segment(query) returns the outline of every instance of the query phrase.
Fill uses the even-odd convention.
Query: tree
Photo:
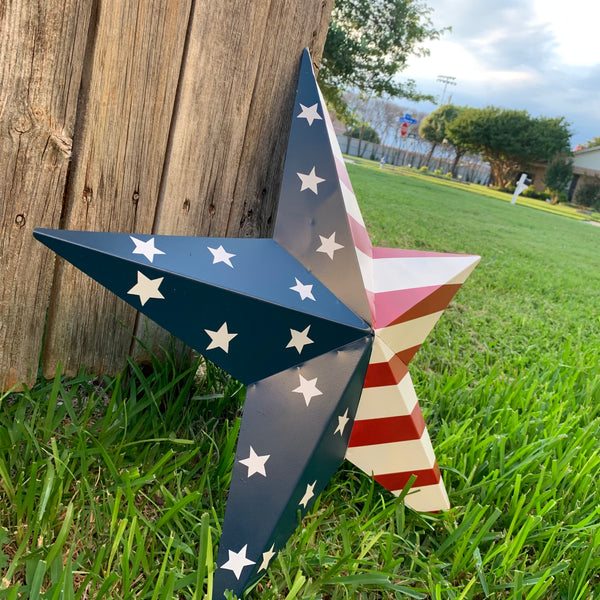
[[[533,118],[525,111],[510,110],[491,106],[483,109],[465,108],[458,117],[448,125],[447,132],[452,140],[469,151],[481,153],[485,160],[489,162],[495,184],[505,188],[517,175],[519,171],[525,171],[531,162],[549,160],[556,154],[567,154],[569,150],[570,135],[569,126],[563,117],[553,118]]]
[[[451,170],[452,175],[455,176],[456,168],[461,157],[467,152],[467,148],[456,143],[451,139],[447,130],[450,123],[456,119],[464,108],[451,104],[447,104],[440,107],[425,118],[421,123],[419,130],[420,136],[431,143],[431,147],[428,153],[426,161],[426,166],[428,167],[434,151],[437,145],[442,143],[446,140],[450,141],[453,145],[455,149],[455,157]]]
[[[348,145],[351,137],[359,140],[357,152],[357,155],[362,157],[369,143],[378,144],[380,143],[380,138],[376,130],[366,122],[363,122],[350,130],[346,135],[348,136]],[[366,142],[365,146],[363,148],[363,142]]]
[[[596,136],[592,140],[588,140],[586,144],[580,147],[580,149],[585,149],[600,146],[600,137]]]
[[[328,31],[318,78],[320,87],[327,102],[341,120],[351,119],[351,115],[343,98],[344,89],[355,88],[364,93],[377,96],[384,94],[394,97],[405,97],[414,100],[433,99],[429,96],[418,93],[414,80],[400,82],[395,79],[396,74],[406,68],[409,55],[426,56],[430,52],[420,44],[429,40],[438,39],[444,30],[435,29],[430,18],[431,9],[419,0],[337,0]]]
[[[552,193],[553,198],[557,199],[560,194],[564,193],[572,178],[573,174],[572,161],[571,157],[563,155],[557,154],[550,161],[547,168],[545,178],[546,184]]]
[[[380,138],[376,130],[368,124],[364,124],[356,127],[351,130],[349,135],[353,138],[358,138],[364,141],[369,142],[376,144],[380,144]]]

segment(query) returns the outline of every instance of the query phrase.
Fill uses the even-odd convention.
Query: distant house
[[[589,178],[596,178],[600,179],[600,146],[594,146],[596,147],[586,148],[580,150],[576,150],[573,155],[573,177],[568,194],[570,199],[573,199],[577,189],[582,182]]]
[[[569,200],[573,200],[574,196],[579,185],[588,178],[600,178],[600,146],[581,149],[573,151],[573,178],[569,187],[568,194]],[[543,192],[546,188],[545,175],[548,164],[545,162],[538,162],[529,164],[527,172],[537,192]]]

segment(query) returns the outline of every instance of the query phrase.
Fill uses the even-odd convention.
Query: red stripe
[[[396,354],[396,355],[404,364],[408,365],[418,350],[421,346],[421,344],[401,351]]]
[[[389,362],[375,363],[369,364],[363,386],[365,388],[386,386],[393,385],[397,385],[404,377],[408,372],[408,368],[398,356],[393,356]]]
[[[434,286],[425,286],[421,287],[381,292],[375,294],[375,304],[376,316],[374,328],[383,328],[394,322],[401,316],[407,313],[424,301],[438,290],[441,286],[438,285]]]
[[[372,319],[373,323],[375,319],[375,296],[374,292],[365,289],[368,301]]]
[[[412,487],[418,487],[437,484],[440,480],[441,476],[437,463],[434,463],[433,467],[429,469],[411,471],[378,475],[374,476],[375,480],[389,490],[394,491],[403,489],[406,484],[412,476],[416,474],[417,478]]]
[[[372,250],[371,240],[365,227],[358,222],[348,213],[347,214],[348,221],[350,226],[351,232],[355,247],[362,251],[366,256],[371,256]]]
[[[432,314],[446,309],[452,299],[458,291],[462,284],[447,284],[440,287],[410,309],[406,312],[398,316],[390,325],[394,325]],[[376,309],[377,310],[379,293],[375,295]]]
[[[336,166],[336,170],[339,178],[350,191],[353,191],[352,185],[347,172],[344,162],[334,155],[335,162]]]
[[[411,414],[398,416],[363,420],[355,420],[349,442],[349,447],[353,447],[373,445],[414,440],[420,439],[426,426],[420,407],[417,402]]]

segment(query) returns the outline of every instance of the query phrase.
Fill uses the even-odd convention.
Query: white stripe
[[[463,283],[479,260],[479,257],[466,256],[462,257],[408,257],[375,259],[373,267],[375,288],[372,290],[376,293],[431,286],[443,285],[449,282],[456,283]]]
[[[447,510],[451,507],[443,481],[441,479],[437,484],[419,487],[413,487],[409,492],[405,498],[405,503],[415,510],[423,512],[429,512],[441,510]],[[392,493],[398,497],[402,490],[392,490]]]
[[[395,325],[376,330],[376,334],[392,349],[395,354],[405,350],[422,344],[429,333],[442,315],[444,311],[440,311],[420,317]]]
[[[370,360],[370,364],[375,364],[385,362],[389,362],[391,358],[395,355],[394,351],[386,344],[376,335],[374,339]]]
[[[346,452],[346,459],[353,463],[369,475],[377,475],[427,469],[432,467],[436,461],[432,445],[426,428],[420,440],[413,440],[355,447],[349,447]]]
[[[476,259],[471,266],[466,269],[455,277],[447,282],[449,284],[462,284],[469,276],[479,262],[481,257],[476,257]]]
[[[361,250],[355,247],[357,258],[363,281],[364,286],[367,291],[371,291],[374,287],[373,278],[373,258],[367,255]]]
[[[317,85],[317,90],[319,95],[320,103],[320,107],[323,114],[331,148],[334,155],[336,157],[343,162],[343,158],[335,133],[334,127],[326,107],[325,101],[320,90]]]
[[[344,182],[340,180],[340,185],[345,206],[347,212],[353,219],[366,228],[356,197],[352,190],[348,189]]]
[[[355,421],[362,420],[410,415],[418,401],[416,394],[410,375],[407,373],[397,385],[368,388],[363,388],[356,415]]]

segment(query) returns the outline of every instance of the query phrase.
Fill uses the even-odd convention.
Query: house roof
[[[600,153],[600,146],[595,146],[588,148],[584,148],[577,150],[576,149],[573,153],[575,157],[579,155],[597,152]]]
[[[592,176],[596,176],[600,175],[600,146],[594,146],[594,147],[582,149],[573,153],[573,172],[576,174]]]

